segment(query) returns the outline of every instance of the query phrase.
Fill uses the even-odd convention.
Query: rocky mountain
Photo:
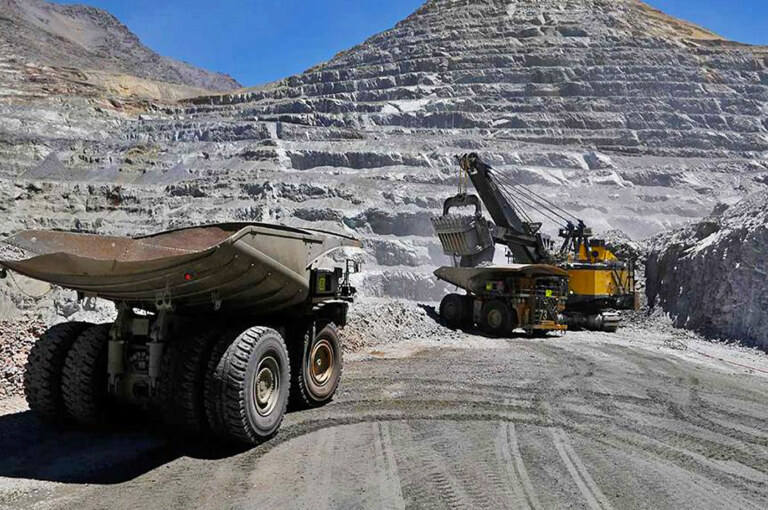
[[[729,339],[740,339],[768,350],[768,217],[768,192],[759,192],[732,206],[721,204],[709,217],[678,230],[662,234],[652,240],[647,266],[647,295],[649,304],[658,306],[672,315],[676,325]]]
[[[0,232],[32,227],[75,229],[115,233],[141,233],[196,223],[223,220],[271,221],[345,230],[366,240],[366,270],[359,284],[365,294],[437,300],[445,290],[430,276],[435,266],[446,263],[429,221],[457,186],[453,155],[474,150],[503,173],[582,218],[598,232],[617,229],[637,240],[707,215],[718,202],[732,202],[768,184],[768,49],[726,41],[705,29],[669,17],[636,0],[428,0],[417,12],[387,31],[303,73],[263,87],[175,101],[142,99],[107,88],[96,92],[71,79],[65,88],[54,70],[33,67],[10,75],[0,60],[0,210],[6,217]],[[557,225],[545,220],[545,231],[554,232]]]
[[[0,0],[0,44],[5,50],[14,52],[26,62],[61,68],[72,68],[82,71],[95,71],[119,74],[211,91],[224,91],[240,88],[239,84],[230,76],[219,73],[214,73],[159,55],[142,44],[138,37],[109,13],[101,9],[80,5],[61,5],[41,0]]]

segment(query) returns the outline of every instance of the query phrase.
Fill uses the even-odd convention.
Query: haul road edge
[[[306,407],[322,405],[333,399],[343,367],[338,329],[345,326],[347,310],[355,292],[348,279],[356,265],[347,260],[346,268],[320,269],[318,260],[329,252],[346,247],[361,248],[359,240],[322,231],[254,223],[228,223],[174,230],[150,236],[134,238],[49,231],[23,231],[4,242],[35,255],[23,260],[0,260],[0,268],[76,291],[81,298],[99,297],[116,303],[117,319],[111,324],[66,323],[53,326],[35,342],[26,367],[24,389],[30,408],[48,421],[74,421],[89,427],[104,422],[113,406],[138,406],[161,413],[175,432],[207,433],[252,446],[272,436],[279,428],[290,397],[292,405]]]

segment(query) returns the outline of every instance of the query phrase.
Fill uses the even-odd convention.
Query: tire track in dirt
[[[419,441],[429,445],[449,463],[452,473],[459,482],[462,490],[472,498],[473,505],[477,508],[518,508],[520,503],[505,479],[503,465],[499,463],[491,431],[495,429],[495,423],[483,421],[481,422],[446,422],[437,427],[432,424],[421,423],[414,427],[417,432],[415,436]]]
[[[738,479],[747,483],[761,483],[768,479],[768,458],[759,458],[716,441],[695,436],[691,434],[674,431],[659,427],[645,427],[631,432],[646,441],[645,446],[650,446],[662,456],[670,460],[684,460],[689,464],[694,461],[704,470],[709,470],[713,476],[720,478],[724,475],[729,478],[732,483]]]
[[[374,432],[374,445],[379,483],[380,507],[383,510],[405,510],[405,502],[402,495],[401,484],[394,452],[390,431],[390,424],[385,422],[376,422],[372,424]]]
[[[601,433],[591,439],[607,447],[650,462],[664,479],[664,485],[667,490],[675,495],[678,501],[691,508],[747,508],[762,509],[766,507],[740,497],[744,494],[754,492],[757,497],[761,491],[752,491],[749,487],[734,480],[735,476],[719,469],[724,466],[715,464],[710,460],[684,449],[667,445],[655,438],[628,431],[618,432]],[[668,468],[672,468],[681,475],[671,477],[666,475]],[[695,505],[696,500],[707,504]]]
[[[764,472],[768,475],[768,439],[768,435],[762,435],[760,431],[733,424],[725,423],[698,410],[691,412],[691,416],[688,421],[702,428],[717,433],[733,445],[726,445],[735,451],[742,450],[744,454],[738,454],[738,460],[744,464]],[[761,457],[767,460],[758,461]]]
[[[741,423],[728,422],[719,418],[710,416],[706,416],[704,419],[719,426],[724,431],[734,431],[740,434],[743,441],[747,441],[753,444],[754,450],[768,457],[768,433]]]
[[[571,445],[567,435],[562,429],[556,429],[552,428],[551,433],[555,447],[573,480],[576,484],[584,497],[589,507],[593,510],[613,510],[611,503],[596,484]]]
[[[738,429],[731,424],[718,424],[717,411],[708,404],[700,405],[699,392],[695,387],[690,390],[688,401],[682,403],[671,397],[660,392],[649,392],[660,405],[668,409],[667,416],[658,416],[658,423],[652,423],[645,420],[627,423],[624,428],[651,441],[660,441],[666,446],[696,459],[699,463],[739,477],[739,472],[717,460],[734,460],[753,473],[741,473],[741,477],[746,479],[768,476],[768,458],[765,454],[768,440],[764,434],[756,435]]]
[[[323,468],[332,457],[335,449],[337,428],[330,428],[318,432],[318,442],[302,454],[305,459],[305,473],[303,477],[305,488],[302,492],[305,498],[310,498],[300,506],[320,510],[332,508],[331,503],[331,494],[333,470]]]
[[[396,449],[402,456],[402,460],[406,467],[407,475],[405,486],[410,508],[434,508],[454,510],[463,510],[475,507],[471,495],[465,492],[460,481],[450,468],[450,464],[431,444],[421,441],[423,434],[419,434],[420,425],[409,422],[404,422],[396,429],[399,433],[395,439]]]
[[[497,442],[500,458],[503,460],[508,479],[519,500],[525,504],[525,507],[531,510],[539,510],[543,508],[539,500],[536,492],[531,482],[520,451],[515,424],[501,422],[499,428],[499,433],[497,438]]]
[[[464,424],[446,422],[437,427],[427,422],[413,422],[411,426],[413,436],[419,443],[428,446],[431,450],[429,455],[436,454],[446,466],[449,466],[451,478],[455,478],[457,491],[467,495],[471,507],[492,508],[493,503],[488,493],[488,486],[479,487],[477,481],[490,482],[496,481],[495,487],[502,485],[499,478],[483,465],[481,459],[476,459],[472,466],[464,465],[457,459],[456,450],[466,450],[469,445],[466,436],[460,432]]]

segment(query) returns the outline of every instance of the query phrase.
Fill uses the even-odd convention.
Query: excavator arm
[[[507,247],[512,255],[514,262],[524,264],[544,264],[552,262],[552,256],[549,251],[540,232],[541,224],[523,220],[513,203],[492,177],[493,168],[483,162],[477,154],[472,153],[458,157],[460,167],[469,177],[480,199],[488,211],[496,227],[492,232],[494,241]]]

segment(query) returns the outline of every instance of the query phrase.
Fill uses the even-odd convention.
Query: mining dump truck
[[[486,335],[497,337],[507,336],[514,330],[520,328],[534,336],[543,336],[550,332],[565,332],[567,328],[562,316],[567,297],[567,272],[553,266],[541,265],[517,265],[511,264],[475,268],[461,267],[441,267],[433,273],[440,279],[465,290],[467,295],[449,294],[443,299],[440,306],[440,316],[449,327],[459,328],[477,324]]]
[[[488,257],[488,249],[493,247],[492,233],[482,215],[478,197],[463,195],[446,200],[443,216],[431,220],[446,253],[459,259],[457,265],[438,268],[434,273],[437,278],[464,290],[466,295],[453,293],[444,297],[440,305],[439,314],[444,323],[451,328],[463,328],[477,325],[486,335],[498,337],[508,336],[514,330],[520,328],[535,336],[542,336],[550,332],[565,332],[567,327],[563,313],[568,298],[568,273],[562,269],[548,264],[519,264],[493,265]],[[475,206],[475,215],[469,216],[451,215],[451,209],[458,206]]]
[[[496,284],[498,271],[493,264],[496,244],[507,246],[507,256],[519,267],[554,267],[569,281],[564,297],[552,289],[550,308],[563,312],[556,321],[558,326],[566,325],[572,329],[586,329],[613,332],[619,327],[621,317],[617,310],[635,309],[637,304],[633,262],[620,260],[607,248],[604,241],[593,238],[591,229],[554,202],[496,171],[475,153],[457,157],[459,165],[459,194],[446,199],[442,216],[432,218],[432,223],[446,254],[453,258],[457,271],[466,273],[473,268],[473,278],[486,281],[490,289]],[[467,325],[476,323],[485,329],[487,293],[478,293],[476,288],[446,277],[447,269],[442,268],[435,272],[438,278],[455,284],[469,293],[462,303],[471,309],[452,312],[461,302],[453,295],[446,296],[440,309],[444,321],[451,323],[454,319],[446,314],[459,313]],[[542,223],[532,221],[525,208],[535,211],[556,223],[563,224],[558,234],[563,240],[558,250],[550,237],[541,232]],[[521,300],[513,294],[507,297],[508,302],[502,314],[510,324],[532,330],[538,324],[527,323],[512,303]],[[452,208],[474,207],[474,215],[452,214]],[[537,302],[527,297],[532,316],[540,316],[545,310],[533,309]],[[486,220],[481,212],[484,204],[493,221]],[[471,181],[478,195],[467,193],[467,185]],[[550,312],[546,324],[550,325],[555,312]],[[560,297],[565,298],[565,308],[560,308]],[[504,289],[515,289],[511,287],[505,283]]]
[[[340,382],[342,355],[338,329],[346,324],[347,310],[355,291],[348,280],[354,265],[348,260],[345,268],[321,269],[318,261],[331,251],[344,247],[361,247],[353,238],[321,231],[254,223],[248,224],[221,224],[175,230],[145,237],[132,238],[49,231],[24,231],[4,242],[34,255],[29,259],[0,261],[0,268],[79,292],[80,299],[101,298],[115,302],[118,318],[111,324],[69,322],[53,326],[34,343],[25,372],[24,390],[31,409],[51,421],[72,421],[88,426],[104,423],[116,406],[133,406],[162,414],[174,432],[208,433],[252,446],[276,434],[290,398],[293,406],[320,406],[331,400]]]

